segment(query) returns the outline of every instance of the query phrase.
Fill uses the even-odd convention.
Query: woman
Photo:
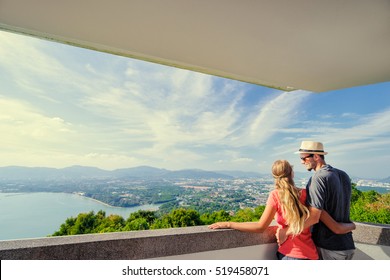
[[[249,232],[263,232],[268,228],[274,218],[280,228],[284,228],[288,227],[287,234],[289,235],[286,241],[278,247],[277,255],[278,259],[297,259],[295,260],[306,259],[314,260],[318,259],[318,255],[315,244],[311,238],[310,228],[305,226],[305,222],[311,213],[305,205],[306,195],[306,190],[297,188],[294,183],[293,179],[294,175],[292,167],[287,160],[276,160],[272,167],[272,174],[275,180],[275,190],[271,191],[267,201],[266,207],[259,221],[254,223],[222,222],[214,223],[208,227],[212,229],[229,228]],[[333,231],[339,233],[349,232],[356,227],[353,223],[344,224],[335,222],[325,211],[320,219]]]

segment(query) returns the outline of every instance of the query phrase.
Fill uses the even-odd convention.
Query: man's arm
[[[309,227],[317,223],[321,220],[330,230],[336,234],[345,234],[351,231],[356,229],[356,225],[353,223],[345,223],[337,222],[326,212],[314,207],[309,207],[310,217],[305,221],[304,228]],[[277,241],[279,245],[286,241],[288,234],[287,235],[288,228],[278,228],[276,235]]]
[[[304,226],[305,229],[319,222],[321,215],[322,210],[319,209],[314,207],[309,207],[310,214],[309,218],[305,221]],[[277,242],[279,246],[285,242],[286,241],[288,236],[287,231],[288,231],[288,227],[284,227],[286,228],[278,228],[276,234],[276,236]]]
[[[356,229],[356,225],[353,223],[346,223],[336,222],[326,211],[322,211],[320,219],[330,230],[336,234],[345,234],[355,229]]]

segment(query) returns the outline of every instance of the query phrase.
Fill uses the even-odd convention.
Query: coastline
[[[68,194],[73,194],[79,196],[93,201],[101,204],[107,207],[115,208],[119,209],[123,209],[123,210],[127,209],[136,208],[140,208],[152,206],[153,210],[149,210],[152,211],[156,211],[159,209],[159,205],[155,204],[139,205],[127,207],[123,207],[111,205],[102,201],[98,200],[97,199],[86,196],[81,193],[74,192],[76,193],[70,193]]]
[[[131,207],[123,207],[111,205],[102,201],[98,200],[94,198],[89,197],[82,194],[83,193],[73,192],[75,193],[70,193],[68,194],[73,194],[87,199],[91,200],[106,206],[109,207],[115,208],[119,208],[126,209]],[[134,206],[137,207],[139,206]]]

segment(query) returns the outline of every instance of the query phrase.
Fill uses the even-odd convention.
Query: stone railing
[[[91,259],[100,260],[155,259],[275,259],[275,252],[277,247],[274,235],[276,227],[272,225],[262,234],[240,232],[235,230],[211,230],[204,226],[154,230],[84,235],[0,241],[0,259],[5,260],[19,259],[30,260],[38,259],[81,260],[87,260]],[[357,228],[354,232],[354,238],[358,249],[355,259],[390,259],[390,226],[357,223]]]

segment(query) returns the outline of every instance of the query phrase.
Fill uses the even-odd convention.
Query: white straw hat
[[[299,151],[295,153],[300,153],[317,154],[324,155],[328,154],[328,153],[324,151],[323,145],[321,142],[307,141],[302,141],[301,144]]]

